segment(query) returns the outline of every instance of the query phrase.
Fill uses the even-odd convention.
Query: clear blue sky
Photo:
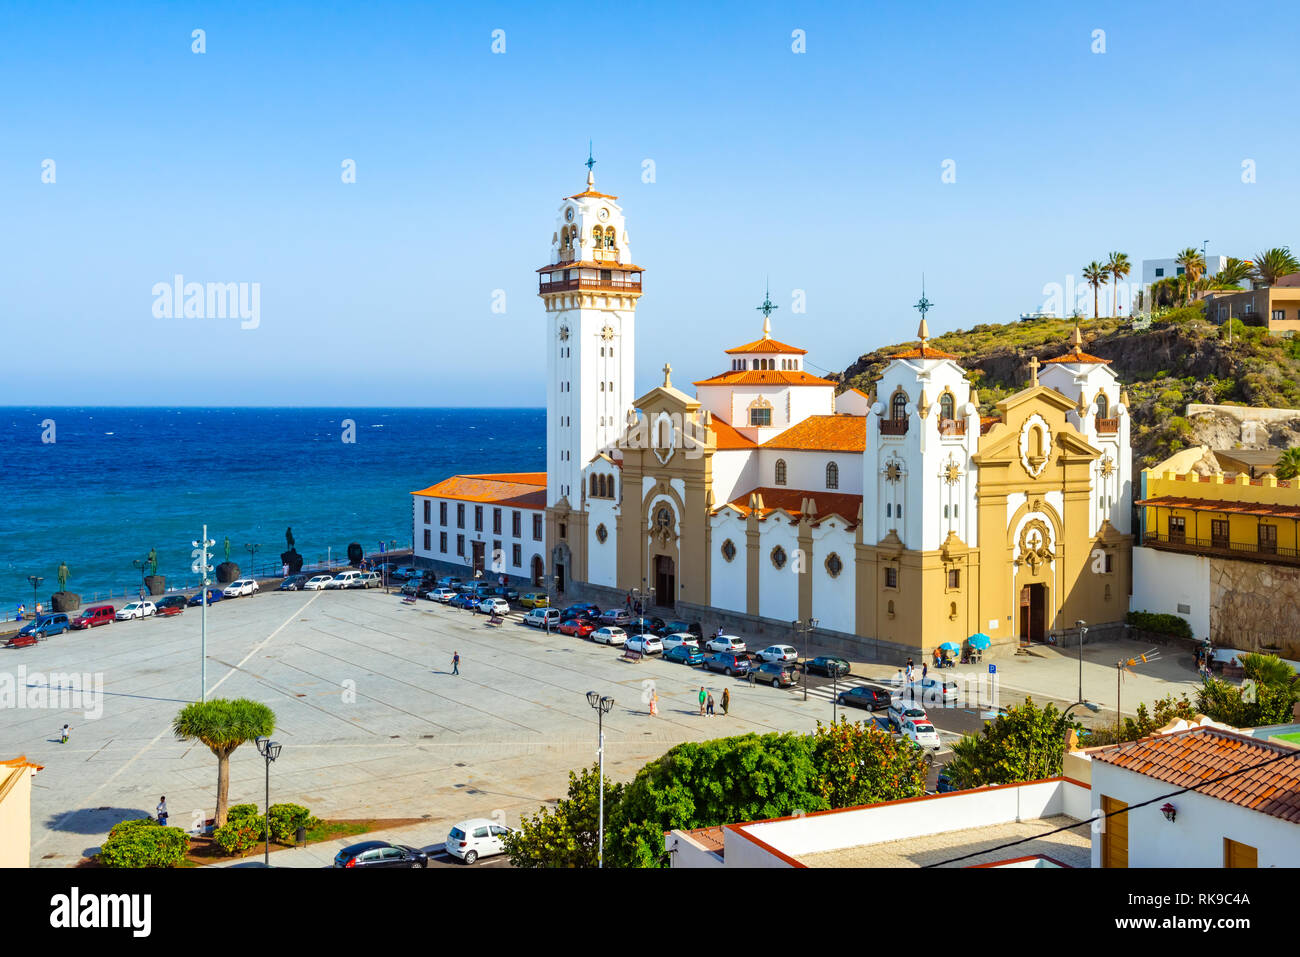
[[[588,136],[595,141],[597,188],[619,195],[648,290],[638,310],[638,384],[650,388],[669,359],[678,383],[722,371],[722,349],[757,336],[764,277],[772,278],[775,335],[808,348],[812,364],[837,371],[867,349],[913,336],[921,271],[925,271],[934,332],[1009,319],[1042,303],[1042,288],[1117,248],[1139,263],[1209,239],[1209,252],[1245,256],[1271,244],[1300,247],[1300,130],[1280,103],[1295,89],[1297,62],[1289,28],[1295,14],[1284,4],[1253,4],[1248,24],[1218,5],[1094,3],[1068,10],[1038,3],[853,5],[612,3],[571,5],[267,4],[7,4],[0,8],[0,193],[5,359],[0,404],[542,405],[543,319],[534,270],[546,260],[558,200],[582,186]],[[261,283],[261,327],[244,331],[231,319],[154,319],[152,287],[179,272],[190,280]],[[806,290],[807,313],[791,314],[791,290]],[[342,160],[356,160],[357,184],[340,182]],[[1241,183],[1242,159],[1257,162],[1257,183]],[[193,29],[206,30],[206,54],[191,53]],[[792,30],[806,30],[807,53],[792,53]],[[1106,30],[1106,53],[1091,53],[1093,29]],[[492,30],[506,31],[506,54],[492,54]],[[40,182],[44,159],[56,161],[56,184]],[[490,311],[496,288],[508,293],[505,315]],[[941,183],[943,160],[956,161],[956,183]],[[657,182],[640,181],[645,158],[656,162]]]

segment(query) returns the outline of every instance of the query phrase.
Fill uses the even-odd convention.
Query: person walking
[[[923,683],[928,674],[928,662],[923,662],[921,674],[922,678]]]
[[[707,697],[707,710],[706,712],[707,716],[715,716],[715,705],[713,696],[710,692]]]
[[[650,716],[658,716],[657,692],[653,691],[652,690],[649,704],[650,708]]]
[[[705,710],[707,695],[705,688],[701,685],[699,692],[699,702],[700,710],[699,712],[701,716],[705,716]]]
[[[156,808],[156,817],[159,825],[166,826],[168,819],[168,812],[166,803],[165,795],[160,797],[160,800]]]
[[[725,688],[723,692],[721,700],[722,714],[723,712],[724,717],[728,715],[729,711],[730,697],[729,688]]]
[[[626,594],[625,605],[626,610],[630,613],[632,609],[632,605],[633,599],[630,591]]]
[[[70,733],[70,725],[65,723],[62,728],[60,734],[61,734],[60,743],[65,744],[68,742]]]
[[[459,667],[460,657],[458,651],[454,651],[452,662],[453,668],[452,675],[459,675]]]

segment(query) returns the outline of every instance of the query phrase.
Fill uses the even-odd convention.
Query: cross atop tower
[[[585,164],[589,170],[589,174],[592,174],[594,166],[596,162],[593,157],[592,148],[592,142],[589,138],[589,155]]]
[[[1031,358],[1029,362],[1031,376],[1030,387],[1036,387],[1039,385],[1038,376],[1039,361],[1036,355],[1030,357]]]
[[[922,295],[920,300],[914,306],[921,314],[921,320],[918,330],[918,337],[920,341],[920,347],[923,352],[926,347],[926,342],[929,337],[929,333],[926,314],[934,306],[925,296],[924,274],[922,280]]]
[[[664,374],[663,388],[667,388],[671,387],[670,374],[672,370],[671,364],[666,362],[662,370]]]
[[[763,313],[764,319],[763,336],[765,339],[770,338],[770,314],[779,307],[772,303],[770,299],[770,283],[765,286],[765,298],[763,303],[756,309]]]

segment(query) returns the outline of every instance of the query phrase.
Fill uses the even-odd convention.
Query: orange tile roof
[[[715,433],[717,451],[757,448],[757,443],[741,434],[732,426],[716,415],[711,415],[711,426]]]
[[[915,348],[901,353],[892,355],[890,358],[897,359],[913,359],[917,358],[934,359],[959,359],[958,355],[933,348],[928,346]]]
[[[1185,508],[1195,510],[1235,513],[1265,517],[1300,518],[1300,506],[1244,502],[1210,498],[1160,496],[1136,501],[1134,505],[1154,507]]]
[[[602,193],[589,189],[565,198],[572,199],[590,197],[602,198],[606,199],[615,200],[619,197],[614,195]]]
[[[1080,351],[1069,352],[1061,356],[1045,360],[1043,364],[1074,363],[1110,364],[1112,360],[1103,359]]]
[[[865,451],[866,417],[846,414],[812,415],[763,444],[764,448],[819,451],[852,452],[859,453]]]
[[[816,516],[827,517],[836,513],[855,527],[863,496],[823,491],[818,492],[780,487],[759,487],[726,504],[736,507],[745,518],[750,514],[749,499],[751,494],[760,494],[763,498],[763,509],[757,510],[760,521],[779,509],[797,517],[801,515],[803,499],[813,498],[817,509]]]
[[[453,476],[425,489],[410,494],[417,495],[511,506],[521,508],[543,509],[546,505],[546,473],[542,472],[526,473],[506,473]]]
[[[738,347],[726,350],[726,354],[776,353],[806,355],[807,350],[786,344],[770,338],[763,338]]]
[[[28,761],[26,755],[20,755],[19,757],[11,759],[0,760],[0,767],[23,768],[30,768],[40,772],[45,767]]]
[[[725,847],[723,826],[696,828],[685,833],[707,849],[720,855],[724,854]]]
[[[704,385],[771,385],[836,386],[834,382],[817,377],[802,371],[764,370],[737,370],[723,373],[704,380],[699,380],[693,383],[697,386]]]
[[[993,426],[1002,422],[1001,416],[981,416],[980,423],[980,428],[981,434],[986,434]]]
[[[584,261],[571,261],[546,265],[535,270],[537,273],[561,271],[572,268],[599,269],[611,269],[625,271],[645,272],[644,268],[631,263]]]
[[[1179,787],[1194,788],[1197,793],[1216,798],[1294,823],[1300,823],[1300,749],[1262,741],[1243,735],[1212,728],[1196,729],[1151,737],[1131,743],[1091,752],[1091,759],[1123,768]],[[1263,767],[1256,766],[1284,754],[1292,755],[1291,760],[1275,760]],[[1228,774],[1232,776],[1209,786],[1197,786]]]

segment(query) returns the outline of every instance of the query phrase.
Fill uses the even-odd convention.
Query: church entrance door
[[[532,558],[531,569],[531,582],[534,587],[540,587],[543,585],[544,571],[544,563],[541,557],[536,555]]]
[[[1046,636],[1047,602],[1047,587],[1043,584],[1031,584],[1021,587],[1019,606],[1020,641],[1022,645],[1044,641]]]
[[[675,572],[675,565],[673,557],[661,555],[655,557],[654,567],[655,575],[655,604],[660,607],[673,608],[676,591]]]
[[[480,576],[484,570],[485,566],[485,549],[486,543],[482,541],[475,541],[471,543],[472,547],[472,565],[475,577]]]

